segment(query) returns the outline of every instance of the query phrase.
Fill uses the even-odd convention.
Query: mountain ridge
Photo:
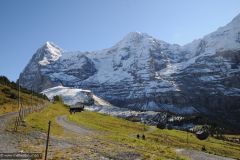
[[[55,45],[45,44],[52,49],[41,48],[35,53],[27,66],[20,76],[25,82],[24,87],[28,88],[30,87],[37,91],[41,91],[45,89],[60,85],[70,87],[74,87],[92,90],[97,95],[120,107],[126,107],[131,109],[140,110],[168,111],[173,112],[182,108],[193,108],[193,114],[197,111],[204,114],[217,115],[222,114],[228,116],[229,112],[233,117],[233,122],[239,114],[240,102],[240,45],[240,26],[239,28],[240,16],[238,15],[228,24],[205,36],[186,45],[182,46],[165,42],[157,39],[145,33],[133,32],[129,33],[120,41],[111,47],[100,51],[84,52],[65,52],[57,47],[53,49]],[[230,107],[230,111],[225,109]],[[45,54],[51,54],[47,57]],[[47,51],[52,51],[57,53],[49,52]],[[38,56],[42,54],[46,56]]]

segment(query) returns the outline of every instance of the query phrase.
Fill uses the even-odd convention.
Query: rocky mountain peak
[[[58,46],[53,43],[54,42],[47,41],[46,41],[43,46],[43,47],[47,48],[56,47]]]
[[[240,12],[238,15],[234,17],[232,21],[230,23],[237,25],[237,24],[240,25]],[[239,27],[239,26],[238,25],[238,27]]]
[[[146,33],[136,32],[131,32],[127,34],[124,38],[126,40],[135,40],[136,39],[143,38],[152,37]]]
[[[147,39],[152,39],[154,38],[149,35],[145,33],[137,32],[131,32],[127,34],[120,42],[115,45],[124,47],[128,46],[135,45],[140,45],[144,43],[147,43],[145,42],[149,40]]]
[[[41,60],[39,60],[39,64],[42,65],[46,65],[50,63],[51,61],[55,61],[59,59],[62,55],[63,50],[53,43],[48,41],[37,51],[37,54],[41,54],[38,56],[41,57]]]

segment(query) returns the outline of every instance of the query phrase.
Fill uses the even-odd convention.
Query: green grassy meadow
[[[119,118],[99,113],[86,111],[74,114],[69,114],[68,109],[63,105],[59,103],[51,104],[39,113],[34,113],[27,116],[26,119],[27,124],[32,128],[30,129],[35,129],[46,132],[47,130],[47,124],[50,119],[53,125],[51,134],[57,136],[63,136],[64,129],[56,123],[56,117],[62,115],[67,115],[68,120],[72,121],[81,126],[89,129],[95,133],[91,138],[93,139],[97,139],[103,144],[108,144],[109,147],[102,147],[101,152],[112,153],[113,158],[116,150],[119,152],[129,150],[133,151],[141,155],[145,159],[187,159],[186,157],[179,155],[175,152],[175,149],[180,148],[185,148],[197,150],[201,150],[202,146],[205,146],[206,152],[217,155],[235,158],[240,158],[240,144],[228,142],[211,138],[211,137],[206,140],[202,141],[197,139],[194,134],[188,133],[188,144],[187,141],[187,132],[175,130],[162,130],[152,126],[148,126],[143,124],[129,121]],[[144,141],[141,137],[144,134],[146,138]],[[140,134],[139,140],[135,135]]]

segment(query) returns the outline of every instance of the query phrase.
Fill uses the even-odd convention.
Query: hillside
[[[19,109],[18,106],[18,85],[14,82],[10,82],[7,77],[4,76],[0,76],[0,114],[17,111]],[[44,102],[48,101],[48,98],[45,96],[41,94],[34,92],[32,98],[31,97],[32,91],[26,89],[21,87],[20,90],[20,102],[25,106],[31,106],[43,104]]]
[[[161,159],[186,159],[193,158],[197,155],[205,156],[205,159],[214,159],[231,160],[226,158],[215,156],[216,155],[235,158],[239,158],[240,144],[220,140],[210,137],[206,140],[198,140],[194,134],[182,131],[161,129],[155,127],[133,122],[103,114],[85,111],[80,113],[70,114],[65,106],[58,103],[50,105],[40,112],[31,114],[25,118],[27,127],[23,127],[19,134],[27,135],[28,140],[22,141],[21,145],[24,151],[40,151],[44,152],[45,146],[45,140],[40,132],[46,132],[48,120],[52,121],[49,158],[52,159],[108,159]],[[204,145],[207,150],[204,152],[200,151]],[[141,139],[143,134],[145,135],[145,139]],[[140,139],[137,138],[137,134],[140,134]],[[188,150],[190,154],[184,153]],[[210,155],[206,153],[212,153]]]

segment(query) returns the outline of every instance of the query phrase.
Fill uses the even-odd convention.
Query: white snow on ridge
[[[46,52],[45,51],[44,56],[42,60],[38,62],[39,64],[44,66],[50,64],[51,61],[57,61],[62,55],[62,49],[61,49],[54,44],[50,42],[46,42],[45,46],[44,44],[44,49]]]
[[[93,98],[96,104],[103,106],[107,106],[110,107],[108,106],[113,106],[113,105],[106,101],[100,98],[95,95],[93,95]]]
[[[183,48],[193,53],[193,57],[196,52],[196,48],[197,50],[200,43],[200,42],[204,42],[206,45],[205,52],[210,54],[214,54],[216,51],[225,50],[231,50],[240,49],[240,14],[239,14],[229,23],[225,26],[218,28],[216,31],[209,34],[205,36],[201,39],[194,40],[194,41],[183,46]]]
[[[61,49],[59,48],[54,44],[50,42],[46,42],[46,50],[50,53],[51,57],[51,60],[56,61],[60,56],[61,58],[62,53],[61,55]]]
[[[203,39],[207,42],[208,46],[216,49],[217,50],[227,50],[236,49],[240,49],[240,42],[239,44],[240,38],[240,14],[234,18],[230,23],[223,27],[221,27],[216,31],[210,34],[205,36]]]
[[[50,63],[46,57],[44,57],[43,60],[39,61],[39,64],[43,66],[46,65],[50,64]]]
[[[176,73],[180,73],[187,68],[196,62],[196,60],[202,57],[214,55],[218,50],[236,49],[240,49],[240,14],[234,20],[227,25],[220,28],[216,31],[190,43],[183,46],[169,44],[163,41],[156,39],[145,33],[135,32],[131,32],[128,34],[120,41],[111,48],[93,52],[64,52],[61,55],[61,50],[53,44],[49,42],[46,43],[46,49],[48,53],[38,64],[47,65],[51,63],[51,61],[55,61],[59,59],[63,67],[61,71],[66,71],[70,69],[82,68],[86,61],[85,62],[84,56],[92,60],[98,72],[84,81],[86,82],[90,82],[114,84],[123,80],[133,81],[133,77],[132,73],[134,72],[144,80],[149,80],[149,62],[155,57],[151,57],[152,51],[157,48],[157,53],[167,56],[167,59],[159,59],[159,61],[154,59],[159,65],[169,61],[165,68],[161,68],[161,70],[156,71],[155,79],[161,80],[165,79]],[[70,81],[79,81],[73,76],[67,74],[62,76],[51,76],[54,77],[60,77],[61,80]]]
[[[113,106],[111,107],[104,106],[98,105],[93,105],[91,106],[86,106],[85,108],[90,111],[99,112],[97,113],[107,114],[113,116],[124,118],[130,117],[132,116],[137,117],[152,116],[152,117],[158,114],[158,112],[150,111],[143,112],[135,111],[125,108],[121,108]]]

